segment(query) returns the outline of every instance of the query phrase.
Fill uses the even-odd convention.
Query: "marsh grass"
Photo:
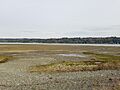
[[[67,62],[69,61],[65,62],[67,61],[62,61],[64,62],[55,63],[44,65],[42,65],[30,67],[30,72],[69,72],[84,71],[89,71],[104,70],[116,70],[114,69],[119,70],[120,68],[120,63],[114,62],[108,62],[104,61],[106,62],[102,61],[81,61],[77,62],[71,61]]]
[[[4,63],[8,61],[13,59],[13,56],[0,56],[0,63]]]
[[[30,67],[30,72],[69,72],[84,71],[89,71],[104,70],[120,70],[120,56],[109,55],[105,54],[99,54],[91,52],[83,52],[83,54],[91,55],[92,56],[96,58],[96,60],[86,61],[65,61],[54,63],[49,64],[45,65],[42,65]]]
[[[1,45],[0,47],[1,53],[9,53],[6,55],[11,55],[9,56],[0,56],[0,63],[2,63],[6,62],[10,60],[13,60],[13,58],[10,53],[20,53],[20,55],[28,53],[41,53],[47,55],[49,56],[47,57],[52,57],[56,58],[57,56],[54,54],[72,54],[70,53],[79,54],[84,54],[89,56],[86,59],[90,61],[82,61],[81,57],[80,59],[75,57],[70,57],[70,59],[65,57],[57,58],[57,63],[54,62],[54,63],[43,65],[31,66],[29,70],[31,71],[29,72],[67,72],[84,71],[88,71],[103,70],[118,69],[116,70],[120,69],[120,58],[119,54],[120,54],[118,51],[120,51],[120,48],[116,47],[100,47],[86,46],[79,46],[55,45]],[[111,53],[115,55],[112,55],[104,54],[100,53],[96,53],[96,51],[103,52],[113,52]],[[114,56],[117,55],[119,56]],[[60,60],[62,59],[63,61]],[[89,57],[90,55],[90,59]],[[91,59],[92,58],[94,59]],[[77,60],[79,61],[76,61]],[[58,62],[59,61],[61,62]]]
[[[86,70],[86,68],[90,70],[91,70],[95,67],[97,67],[97,65],[92,65],[94,64],[88,65],[86,63],[82,62],[70,62],[72,61],[68,62],[64,61],[64,62],[55,63],[44,65],[30,67],[30,72],[69,72],[82,71]]]
[[[101,54],[90,52],[83,52],[83,54],[85,54],[90,55],[95,57],[101,61],[116,62],[120,62],[120,56],[117,56],[105,54]]]

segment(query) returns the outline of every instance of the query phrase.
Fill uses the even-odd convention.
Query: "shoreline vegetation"
[[[70,72],[85,71],[90,71],[105,70],[120,70],[120,56],[117,56],[105,54],[99,54],[91,52],[83,52],[83,54],[88,55],[92,55],[90,56],[95,58],[96,59],[92,59],[89,61],[60,61],[62,62],[53,63],[45,65],[34,66],[30,67],[30,72],[40,72],[38,73],[45,72],[50,72],[48,73],[53,72]]]
[[[89,71],[106,70],[120,70],[120,57],[119,47],[106,47],[82,46],[74,46],[76,47],[70,46],[66,46],[61,45],[57,46],[53,45],[49,46],[50,45],[1,45],[1,47],[0,49],[2,50],[1,52],[0,59],[0,63],[4,63],[16,57],[15,55],[24,53],[25,54],[30,53],[34,54],[38,53],[48,55],[50,57],[55,57],[53,58],[57,61],[53,62],[51,62],[44,65],[34,65],[29,67],[29,71],[32,72],[70,72],[85,71]],[[58,56],[62,54],[74,55],[76,56]],[[79,55],[83,55],[85,57],[79,57]],[[27,58],[26,56],[25,58]],[[104,52],[106,53],[103,53]]]
[[[47,39],[33,38],[0,38],[0,43],[59,43],[74,44],[120,44],[120,37],[94,37],[82,38],[78,37],[74,38],[69,38],[65,37],[63,38],[53,38]]]

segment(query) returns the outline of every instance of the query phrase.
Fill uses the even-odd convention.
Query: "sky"
[[[120,36],[120,0],[0,0],[0,37],[17,37],[21,38],[25,37],[36,38],[49,38],[68,37],[89,37],[116,36]]]

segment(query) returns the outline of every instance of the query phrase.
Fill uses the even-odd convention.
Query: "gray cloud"
[[[38,37],[42,38],[57,37],[62,37],[67,36],[71,37],[76,36],[120,36],[120,8],[120,0],[0,0],[0,37]]]

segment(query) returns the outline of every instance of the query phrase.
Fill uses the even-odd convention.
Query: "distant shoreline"
[[[60,44],[58,43],[63,44],[68,44],[66,45],[70,44],[74,44],[75,46],[75,44],[79,45],[80,44],[84,45],[89,44],[87,45],[91,44],[90,45],[98,44],[103,45],[101,44],[107,45],[105,44],[110,44],[114,45],[112,44],[116,45],[120,44],[120,37],[95,37],[81,38],[80,37],[74,38],[69,38],[65,37],[67,38],[57,38],[43,39],[37,38],[39,39],[27,38],[16,38],[18,39],[14,38],[8,38],[10,39],[6,38],[0,38],[0,43],[22,43],[22,44],[26,43],[30,44],[29,43],[33,44],[34,43],[39,44],[43,43],[42,44],[46,43],[49,44]]]

